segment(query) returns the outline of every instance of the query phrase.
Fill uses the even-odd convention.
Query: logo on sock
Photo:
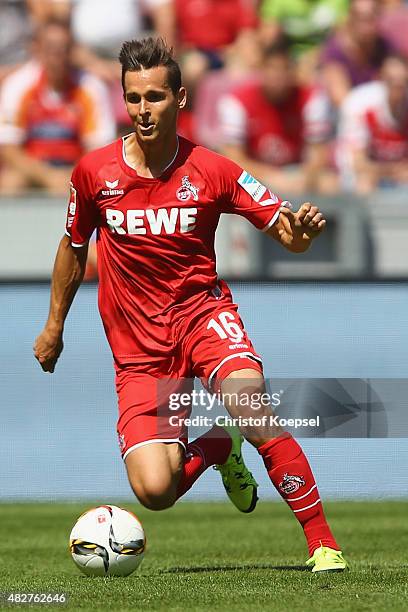
[[[279,488],[281,492],[287,495],[293,494],[297,491],[303,486],[305,485],[305,480],[300,476],[294,475],[290,475],[287,473],[285,473],[282,480],[279,484]]]

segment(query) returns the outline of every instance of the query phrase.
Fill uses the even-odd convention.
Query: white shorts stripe
[[[152,440],[147,440],[136,444],[130,447],[125,453],[122,457],[124,461],[129,454],[131,452],[137,448],[147,445],[155,443],[176,443],[180,444],[186,451],[186,447],[184,443],[179,439],[150,439]]]
[[[262,360],[257,356],[247,351],[248,352],[245,352],[237,353],[229,355],[222,360],[211,373],[208,379],[208,386],[211,391],[212,380],[217,372],[221,368],[223,364],[232,359],[236,357],[249,357],[261,363],[262,363]]]
[[[287,501],[293,502],[291,501],[297,501],[302,499],[309,495],[317,486],[317,484],[316,484],[312,486],[312,487],[308,492],[301,496],[294,498],[287,498],[286,497]]]
[[[308,509],[313,507],[319,503],[321,501],[320,498],[316,501],[316,502],[300,509],[294,510],[292,511],[295,513],[301,512]]]

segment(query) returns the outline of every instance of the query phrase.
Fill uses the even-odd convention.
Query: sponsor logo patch
[[[238,179],[238,184],[252,197],[255,202],[259,202],[260,200],[267,190],[265,186],[263,185],[247,172],[244,170]]]
[[[112,196],[121,195],[125,194],[123,189],[117,189],[117,188],[119,184],[119,178],[118,180],[112,181],[105,180],[105,184],[108,189],[106,190],[102,190],[102,195],[107,196]]]
[[[285,473],[282,480],[279,484],[279,488],[284,494],[289,495],[294,493],[300,489],[300,487],[305,486],[305,480],[300,476],[294,475],[290,475],[287,473]]]

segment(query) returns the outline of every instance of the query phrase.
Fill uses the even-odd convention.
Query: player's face
[[[166,67],[160,66],[149,69],[132,72],[126,72],[124,81],[125,89],[124,97],[128,113],[134,125],[137,138],[142,142],[148,143],[163,139],[166,135],[175,133],[176,129],[178,111],[185,106],[186,94],[184,87],[175,96],[168,83],[168,72]]]

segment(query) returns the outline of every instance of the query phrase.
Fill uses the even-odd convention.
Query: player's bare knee
[[[149,488],[145,488],[138,498],[140,502],[147,508],[154,511],[158,511],[167,509],[173,506],[176,500],[176,492],[173,487],[168,489],[161,489],[158,487],[151,487]]]
[[[143,506],[151,510],[163,510],[173,506],[176,500],[176,488],[175,483],[167,479],[147,480],[138,480],[130,477],[129,482],[136,497]]]
[[[176,498],[174,491],[162,491],[149,489],[145,489],[141,487],[132,487],[134,493],[141,504],[148,509],[155,511],[164,510],[169,508],[174,505]]]

